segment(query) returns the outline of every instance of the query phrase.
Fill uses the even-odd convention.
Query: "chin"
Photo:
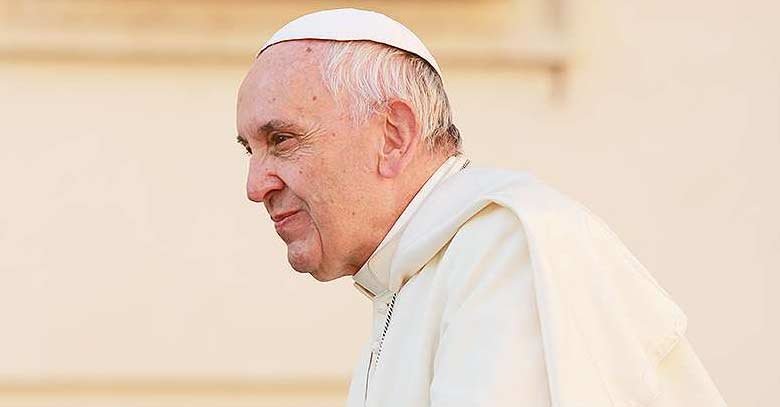
[[[292,268],[298,272],[310,274],[313,278],[321,282],[327,282],[345,276],[344,270],[339,270],[321,266],[323,265],[309,261],[304,257],[295,256],[293,252],[288,252],[288,261]]]
[[[288,261],[295,270],[305,272],[318,266],[321,261],[322,256],[321,255],[322,252],[319,245],[311,241],[313,239],[300,239],[288,242],[287,243],[287,255]]]
[[[336,279],[342,277],[342,275],[338,274],[325,273],[320,271],[321,270],[317,270],[315,271],[309,273],[309,274],[318,281],[321,282],[328,282]]]
[[[335,270],[328,270],[319,266],[314,265],[307,262],[300,262],[301,258],[296,258],[288,255],[288,261],[292,268],[298,272],[310,274],[312,277],[321,282],[325,282],[332,281],[346,274],[336,272]]]
[[[319,245],[312,245],[305,241],[300,241],[288,243],[287,252],[288,262],[293,269],[300,273],[307,273],[320,282],[328,282],[344,276],[354,274],[349,272],[345,266],[335,265],[323,260],[322,252]]]

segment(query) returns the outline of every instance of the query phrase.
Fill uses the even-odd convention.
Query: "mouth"
[[[286,226],[289,223],[294,220],[294,215],[298,214],[301,210],[296,210],[294,211],[284,212],[284,213],[273,215],[272,218],[275,228],[278,232]]]
[[[298,212],[298,210],[292,210],[294,211],[289,211],[275,214],[271,216],[271,218],[275,223],[279,222],[292,215]]]

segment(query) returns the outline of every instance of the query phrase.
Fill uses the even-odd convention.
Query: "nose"
[[[269,194],[275,191],[278,191],[284,188],[285,184],[279,177],[274,169],[269,165],[268,160],[257,158],[255,160],[253,155],[253,159],[250,159],[246,186],[248,199],[255,202],[262,202],[267,199]]]

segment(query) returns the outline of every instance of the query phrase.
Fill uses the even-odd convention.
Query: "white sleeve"
[[[444,309],[430,392],[431,406],[512,406],[533,407],[550,406],[550,399],[543,346],[534,290],[533,276],[526,239],[520,221],[510,210],[492,203],[466,223],[446,248],[440,266],[448,275],[447,302]]]

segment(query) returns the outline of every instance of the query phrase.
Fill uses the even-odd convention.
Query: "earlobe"
[[[380,157],[379,166],[379,173],[383,178],[387,178],[389,179],[394,178],[401,172],[402,168],[399,164],[400,164],[401,160],[398,151],[394,150],[388,154],[384,154]]]
[[[379,160],[379,174],[385,178],[395,178],[403,171],[415,155],[420,137],[420,125],[414,110],[408,102],[400,100],[394,100],[388,103],[384,119],[382,143]]]

